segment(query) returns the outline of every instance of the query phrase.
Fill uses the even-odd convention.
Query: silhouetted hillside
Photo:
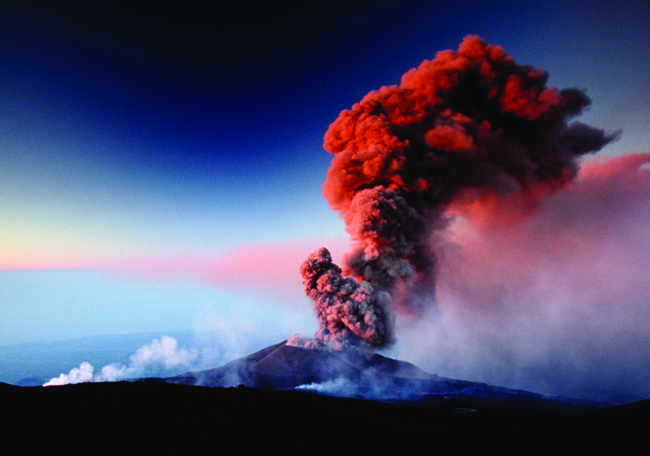
[[[18,442],[22,451],[64,449],[90,451],[169,452],[289,449],[310,452],[326,446],[350,451],[379,450],[421,451],[424,444],[430,451],[449,450],[459,451],[493,449],[524,452],[543,449],[563,452],[616,446],[619,452],[645,440],[645,419],[650,409],[650,401],[600,410],[569,412],[553,411],[509,410],[490,404],[475,406],[471,411],[446,404],[430,404],[423,402],[388,404],[374,401],[324,396],[304,392],[251,388],[211,388],[170,384],[153,381],[93,383],[51,387],[22,387],[0,384],[0,399],[3,405],[5,443]]]

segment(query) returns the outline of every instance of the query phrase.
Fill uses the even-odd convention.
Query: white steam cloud
[[[197,349],[179,348],[177,340],[168,336],[164,336],[159,339],[153,339],[151,343],[140,347],[135,353],[131,355],[129,365],[111,364],[104,366],[99,372],[95,372],[94,368],[89,362],[82,362],[78,368],[74,368],[67,374],[63,373],[47,382],[42,386],[50,386],[72,384],[86,382],[106,382],[145,376],[150,368],[154,368],[167,370],[182,367],[190,368],[198,357],[199,353]]]

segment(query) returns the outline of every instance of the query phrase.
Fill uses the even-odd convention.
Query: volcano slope
[[[492,386],[486,384],[440,377],[426,372],[410,363],[386,357],[373,352],[365,352],[352,349],[342,350],[308,349],[291,345],[284,341],[238,359],[217,368],[185,374],[160,380],[168,383],[214,387],[226,387],[243,386],[255,388],[286,389],[299,389],[336,396],[354,397],[389,402],[402,401],[440,404],[444,402],[450,406],[471,409],[477,404],[498,403],[500,407],[548,410],[589,408],[603,405],[568,398],[554,399],[528,392]]]
[[[383,384],[390,386],[436,382],[443,382],[437,376],[429,374],[409,363],[392,359],[373,353],[367,353],[351,350],[332,351],[326,350],[312,350],[289,345],[285,341],[265,348],[248,356],[230,362],[219,368],[196,372],[192,372],[166,379],[166,382],[173,383],[217,387],[225,387],[241,385],[249,387],[282,389],[299,387],[301,385],[339,380],[343,380],[362,387]]]

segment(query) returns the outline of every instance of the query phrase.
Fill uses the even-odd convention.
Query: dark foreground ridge
[[[244,448],[252,450],[289,449],[304,451],[306,446],[333,445],[355,450],[401,449],[415,451],[424,444],[439,449],[467,450],[492,448],[516,451],[544,448],[564,451],[601,448],[605,445],[615,445],[620,450],[640,443],[645,437],[646,418],[650,409],[650,401],[590,411],[561,412],[503,409],[491,403],[468,410],[451,406],[421,403],[390,404],[374,401],[324,396],[304,392],[253,388],[211,388],[143,381],[139,382],[93,383],[51,387],[22,387],[0,384],[0,392],[5,420],[3,427],[6,443],[18,442],[22,450],[78,447],[157,452]]]
[[[375,355],[311,351],[280,343],[214,370],[166,379],[145,379],[130,382],[92,383],[51,387],[22,387],[0,384],[0,396],[3,406],[5,442],[19,441],[22,450],[68,448],[145,451],[149,454],[158,451],[193,451],[293,449],[310,453],[316,448],[331,446],[348,450],[379,450],[422,451],[422,445],[431,450],[473,450],[491,448],[521,452],[541,448],[565,451],[602,448],[605,444],[631,448],[645,438],[646,418],[650,409],[650,401],[614,407],[598,408],[480,384],[440,378],[426,373],[410,364]],[[384,378],[382,387],[417,387],[407,395],[399,395],[388,401],[320,395],[286,386],[291,382],[315,379],[316,374],[324,382],[336,375],[368,385],[369,378]],[[234,368],[241,383],[236,387],[216,387],[196,386],[200,382],[223,380]],[[438,392],[415,393],[416,388],[437,386]],[[320,364],[326,360],[333,362],[330,370],[324,370]],[[253,387],[242,386],[253,381],[262,382]]]

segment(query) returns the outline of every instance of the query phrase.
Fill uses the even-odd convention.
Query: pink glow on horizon
[[[299,270],[303,257],[321,241],[296,241],[279,243],[248,243],[234,247],[216,256],[195,252],[186,252],[171,256],[148,256],[131,259],[105,271],[109,276],[119,279],[140,279],[157,281],[176,280],[190,280],[202,282],[227,291],[269,295],[287,301],[294,302],[304,297]],[[349,241],[343,237],[331,239],[335,254],[340,258],[348,247]]]
[[[304,258],[319,243],[315,242],[299,241],[276,244],[269,244],[253,243],[240,246],[225,253],[210,265],[207,273],[204,277],[210,284],[230,290],[242,292],[251,291],[269,294],[285,300],[295,301],[304,297],[299,269],[300,264]],[[344,238],[337,238],[332,240],[335,247],[335,254],[340,258],[348,247],[348,240]]]
[[[87,254],[77,254],[66,252],[41,252],[32,254],[23,252],[14,252],[0,257],[0,271],[26,271],[49,270],[76,270],[109,269],[114,268],[120,261],[116,258],[104,257]]]

